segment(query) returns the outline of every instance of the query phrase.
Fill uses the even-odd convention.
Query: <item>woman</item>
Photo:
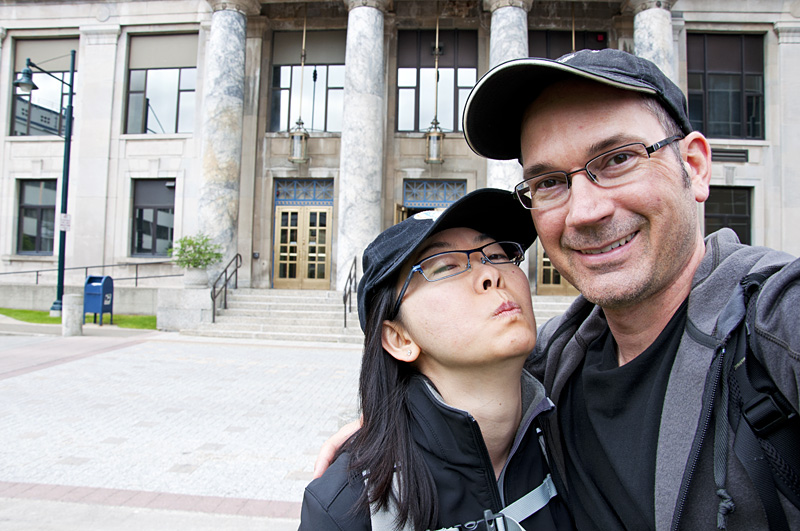
[[[536,235],[529,213],[506,190],[482,189],[465,196],[442,213],[425,211],[386,230],[369,245],[363,255],[363,277],[358,287],[358,310],[365,341],[360,380],[362,426],[343,446],[339,455],[324,475],[307,486],[302,509],[300,530],[435,530],[480,521],[497,526],[496,518],[504,518],[508,530],[518,521],[524,529],[571,529],[570,517],[552,485],[536,433],[537,417],[553,408],[540,383],[523,370],[523,363],[535,344],[536,330],[528,281],[518,266]],[[524,497],[537,512],[507,506]]]

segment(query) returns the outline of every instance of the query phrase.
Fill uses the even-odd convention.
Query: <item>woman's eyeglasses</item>
[[[391,315],[391,320],[396,317],[402,300],[414,274],[418,272],[429,282],[434,282],[458,275],[471,269],[470,255],[477,252],[481,254],[481,263],[494,265],[509,264],[519,265],[524,258],[524,251],[520,243],[506,241],[492,242],[471,250],[454,250],[435,254],[420,261],[412,267],[402,287]]]

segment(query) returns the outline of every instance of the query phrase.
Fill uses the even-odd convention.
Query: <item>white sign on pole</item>
[[[70,231],[71,225],[71,218],[69,214],[65,214],[61,213],[59,217],[59,223],[58,230],[68,232],[66,231]]]

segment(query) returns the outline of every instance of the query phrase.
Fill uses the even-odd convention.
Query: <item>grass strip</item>
[[[0,314],[4,315],[17,320],[29,323],[40,324],[61,324],[61,317],[50,317],[49,312],[45,311],[24,310],[0,308]],[[156,316],[152,315],[125,315],[115,314],[113,320],[115,325],[121,328],[142,329],[156,330]],[[86,323],[92,323],[93,319],[93,314],[86,314]],[[108,323],[109,314],[104,314],[103,319],[104,324]]]

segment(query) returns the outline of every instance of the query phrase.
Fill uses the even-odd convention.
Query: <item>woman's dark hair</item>
[[[397,518],[395,525],[399,528],[410,522],[415,530],[425,530],[433,527],[438,517],[438,503],[433,478],[420,452],[412,438],[409,421],[408,390],[410,380],[418,372],[408,363],[398,361],[382,348],[382,323],[390,317],[396,295],[395,278],[383,282],[373,295],[366,320],[364,349],[360,375],[359,394],[362,417],[362,426],[341,449],[350,453],[350,472],[360,481],[365,470],[368,474],[367,487],[358,503],[360,507],[372,505],[380,509],[387,509],[391,503],[396,504]],[[397,486],[393,490],[393,477],[396,470],[398,474]]]

